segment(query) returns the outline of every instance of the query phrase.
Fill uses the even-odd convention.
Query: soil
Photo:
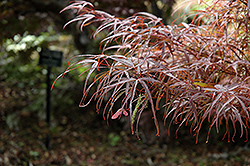
[[[84,108],[73,108],[75,109],[62,111],[54,110],[53,113],[50,130],[48,130],[44,119],[40,119],[34,114],[19,114],[20,118],[19,127],[15,130],[11,130],[2,122],[0,133],[0,165],[66,165],[99,166],[115,166],[119,165],[128,166],[140,165],[159,166],[171,165],[194,166],[206,165],[229,166],[245,166],[250,165],[250,156],[249,143],[236,142],[236,143],[219,140],[212,140],[205,144],[205,139],[201,136],[201,140],[196,145],[195,138],[190,134],[180,134],[179,138],[171,137],[167,137],[161,140],[153,135],[153,142],[148,142],[142,131],[140,140],[134,135],[132,135],[129,129],[125,127],[124,123],[117,120],[108,120],[109,124],[98,114],[92,109],[87,110]],[[45,146],[45,139],[48,134],[50,137],[50,146],[48,150]]]

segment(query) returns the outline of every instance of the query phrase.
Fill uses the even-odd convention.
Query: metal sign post
[[[57,66],[58,67],[62,65],[62,52],[59,51],[43,50],[40,52],[39,65],[43,65],[47,66],[47,82],[46,80],[47,85],[47,89],[46,104],[46,120],[48,128],[49,130],[50,126],[50,120],[51,114],[50,105],[51,87],[51,81],[50,79],[51,69],[53,66]],[[50,134],[48,133],[46,137],[45,145],[47,149],[49,149],[50,141]]]

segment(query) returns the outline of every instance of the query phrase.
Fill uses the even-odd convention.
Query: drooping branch
[[[81,28],[90,24],[99,22],[98,27],[94,35],[95,36],[105,30],[109,32],[102,42],[102,55],[86,55],[84,60],[70,66],[81,65],[89,60],[91,67],[85,85],[83,99],[87,95],[94,83],[98,83],[97,88],[91,99],[97,99],[97,109],[100,110],[106,95],[110,94],[111,98],[107,101],[104,111],[107,110],[107,116],[114,114],[113,109],[114,102],[122,101],[120,110],[128,111],[130,115],[131,125],[132,132],[136,113],[140,115],[146,106],[145,103],[149,104],[157,131],[157,135],[160,133],[156,116],[160,101],[165,100],[164,119],[171,118],[171,122],[179,124],[179,126],[191,124],[191,129],[197,137],[204,121],[207,120],[210,122],[210,130],[214,125],[219,133],[219,131],[221,125],[226,125],[226,133],[230,137],[230,126],[232,126],[234,131],[232,141],[236,131],[236,123],[240,124],[241,137],[245,129],[246,137],[250,120],[249,116],[250,110],[250,76],[247,70],[250,66],[249,57],[249,46],[243,43],[249,40],[249,32],[244,25],[249,25],[249,19],[244,19],[244,15],[247,11],[247,7],[238,1],[231,2],[224,0],[218,0],[205,8],[205,10],[198,11],[197,22],[204,22],[197,25],[183,23],[171,26],[162,24],[161,19],[149,13],[139,12],[128,18],[118,18],[105,12],[94,9],[94,5],[85,1],[77,1],[71,4],[61,11],[72,9],[77,10],[77,16],[66,24],[67,25],[72,22],[80,21]],[[104,69],[101,74],[97,76],[91,85],[87,87],[90,76],[94,71]],[[113,53],[106,55],[107,50],[113,50]],[[140,99],[142,103],[136,103]],[[223,7],[227,9],[223,11]]]

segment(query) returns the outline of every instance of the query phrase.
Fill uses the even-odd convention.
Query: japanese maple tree
[[[197,138],[204,122],[208,121],[210,125],[208,136],[213,125],[219,133],[221,126],[226,126],[226,131],[224,137],[228,135],[228,141],[233,140],[237,132],[236,125],[240,126],[240,138],[245,134],[248,141],[250,105],[250,26],[249,1],[245,0],[220,0],[210,1],[202,0],[198,3],[203,7],[190,13],[193,18],[191,24],[183,23],[176,25],[164,25],[158,17],[145,12],[139,12],[127,18],[118,18],[103,11],[95,10],[93,3],[82,1],[75,1],[61,11],[72,9],[77,11],[75,18],[68,22],[65,26],[73,22],[80,21],[80,29],[90,24],[98,25],[93,37],[102,31],[108,31],[101,43],[102,54],[96,55],[78,55],[72,59],[78,58],[77,62],[69,61],[69,66],[61,76],[78,67],[88,66],[87,75],[80,106],[84,107],[88,105],[91,100],[96,100],[96,109],[103,112],[104,117],[118,118],[124,115],[129,115],[132,133],[138,134],[138,128],[140,117],[146,107],[150,108],[156,128],[156,135],[160,134],[156,114],[163,112],[163,120],[170,119],[169,129],[172,123],[179,124],[179,128],[184,125],[190,125],[190,130]],[[89,101],[85,101],[88,94],[96,83],[97,88]],[[89,83],[90,77],[95,71],[99,71],[93,81]],[[114,103],[120,104],[120,110],[114,110]],[[230,128],[233,128],[233,133],[230,133]]]

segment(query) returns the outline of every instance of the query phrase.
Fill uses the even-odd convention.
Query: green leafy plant
[[[64,58],[70,57],[74,54],[68,55],[64,48],[67,44],[67,49],[71,54],[76,50],[71,41],[72,37],[69,35],[65,35],[57,33],[50,27],[48,27],[48,32],[43,32],[37,36],[25,32],[23,35],[17,34],[12,38],[5,39],[0,50],[0,99],[1,103],[0,107],[1,113],[0,122],[6,130],[21,130],[26,123],[25,122],[28,118],[33,119],[37,118],[42,121],[46,116],[45,112],[46,100],[46,77],[47,71],[45,66],[38,65],[39,56],[38,52],[43,48],[58,48],[64,52]],[[60,91],[60,95],[56,95],[57,101],[52,103],[51,108],[57,111],[61,112],[62,108],[72,108],[72,105],[75,101],[73,96],[76,96],[77,92],[77,87],[81,80],[74,74],[73,77],[69,77],[60,82],[60,87],[53,92],[51,96],[53,101],[54,97],[53,93]],[[67,64],[63,64],[64,68],[53,68],[51,76],[56,77],[59,73],[63,72],[65,67],[67,67]],[[73,94],[67,93],[69,85],[76,88]],[[75,70],[74,72],[79,73],[84,70],[82,67],[80,71]],[[84,80],[84,75],[80,78]],[[53,120],[53,113],[52,118]]]
[[[194,16],[190,24],[182,22],[178,25],[164,25],[158,17],[145,12],[139,12],[128,18],[118,18],[103,11],[95,10],[93,5],[89,2],[83,1],[75,1],[61,11],[72,9],[77,10],[77,16],[64,26],[76,21],[80,21],[80,28],[95,23],[98,27],[92,37],[107,29],[108,33],[101,43],[102,54],[96,55],[79,55],[74,58],[81,58],[76,62],[69,61],[69,66],[60,77],[73,69],[89,65],[88,73],[83,91],[83,97],[79,106],[84,107],[95,99],[97,112],[103,108],[103,115],[107,115],[107,118],[114,115],[114,103],[120,103],[120,109],[129,111],[132,133],[138,133],[139,119],[147,106],[151,109],[156,129],[156,136],[160,133],[156,114],[162,111],[164,112],[163,120],[170,119],[169,130],[172,123],[179,125],[178,131],[181,126],[190,124],[190,130],[197,138],[204,122],[209,121],[208,141],[211,128],[215,126],[218,133],[222,125],[227,127],[224,137],[228,135],[228,141],[233,140],[236,134],[236,126],[240,125],[240,138],[245,134],[248,141],[250,102],[250,50],[249,46],[250,38],[250,25],[249,2],[242,0],[231,1],[223,0],[210,1],[200,0],[201,10],[192,11],[189,16]],[[95,84],[98,86],[89,101],[85,101],[88,94]],[[90,77],[95,71],[99,71],[92,83],[88,84]],[[230,126],[234,129],[231,135]]]

